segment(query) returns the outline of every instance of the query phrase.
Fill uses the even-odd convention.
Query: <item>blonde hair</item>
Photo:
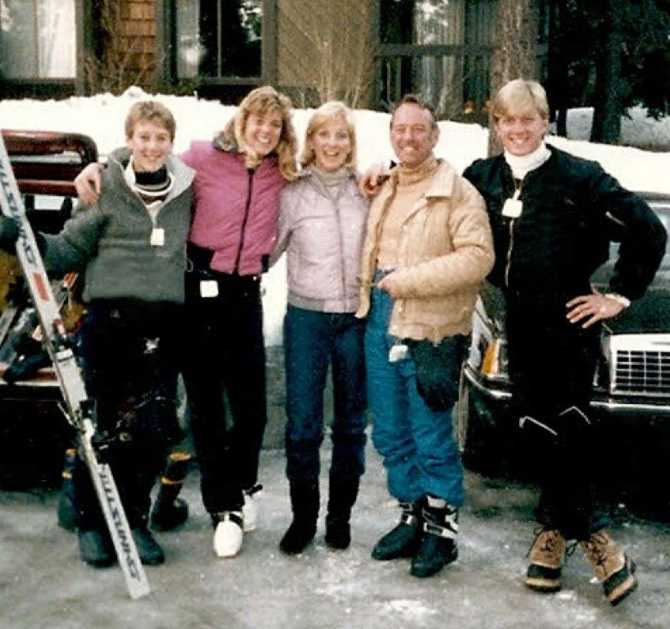
[[[125,128],[126,138],[130,139],[138,122],[143,121],[147,121],[163,127],[169,132],[171,141],[174,141],[176,130],[176,122],[172,113],[166,106],[156,101],[147,100],[135,103],[131,106],[125,120]]]
[[[491,113],[496,123],[504,116],[512,114],[517,114],[535,111],[545,120],[549,120],[549,107],[545,90],[538,82],[524,79],[515,79],[505,84],[498,92],[493,100]]]
[[[282,127],[278,144],[274,151],[277,155],[279,169],[285,180],[291,181],[297,177],[297,166],[296,162],[297,146],[296,136],[291,120],[291,111],[292,105],[290,99],[269,86],[262,86],[249,92],[241,102],[234,116],[230,119],[217,139],[227,146],[233,146],[245,156],[245,167],[254,168],[263,160],[245,143],[244,132],[250,114],[264,115],[277,112],[282,116]]]
[[[330,101],[325,103],[315,110],[309,120],[306,132],[304,145],[300,160],[302,166],[306,167],[312,164],[316,159],[315,153],[311,140],[316,132],[325,124],[330,121],[339,118],[346,124],[350,142],[351,148],[344,165],[355,169],[356,165],[356,139],[355,128],[352,114],[350,109],[343,103],[339,101]]]

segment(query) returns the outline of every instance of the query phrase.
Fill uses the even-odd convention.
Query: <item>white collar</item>
[[[504,159],[510,167],[513,175],[515,179],[522,180],[527,173],[538,168],[549,159],[551,153],[543,140],[538,148],[528,154],[521,156],[512,155],[508,151],[504,151]]]

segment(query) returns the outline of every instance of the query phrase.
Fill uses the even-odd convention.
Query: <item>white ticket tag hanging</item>
[[[507,199],[504,204],[502,212],[502,215],[511,218],[516,218],[520,217],[522,213],[523,205],[522,201],[517,199]]]
[[[217,297],[219,293],[218,288],[218,284],[216,280],[201,280],[200,283],[200,293],[201,297],[206,298],[210,298]]]
[[[506,200],[503,206],[502,215],[511,218],[517,218],[521,216],[523,208],[523,204],[521,200],[519,200],[520,193],[520,189],[516,189],[512,198]]]
[[[406,358],[408,354],[408,346],[404,344],[394,344],[390,349],[388,359],[388,361],[392,363],[397,362]]]
[[[165,234],[163,228],[153,228],[151,233],[150,242],[152,246],[162,247],[165,243]]]

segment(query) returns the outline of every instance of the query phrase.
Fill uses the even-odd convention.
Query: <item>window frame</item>
[[[8,78],[0,77],[0,87],[4,98],[45,97],[65,97],[84,93],[84,61],[88,52],[93,50],[95,39],[95,26],[92,16],[92,0],[74,0],[75,18],[75,76],[70,78]]]
[[[198,76],[191,78],[180,78],[177,74],[177,47],[176,38],[177,32],[175,0],[156,0],[157,32],[156,42],[158,50],[166,51],[167,57],[166,62],[161,65],[163,75],[158,78],[168,85],[177,86],[182,83],[195,84],[199,87],[209,88],[215,93],[224,91],[226,87],[236,86],[249,87],[275,83],[277,79],[277,20],[278,0],[262,0],[263,22],[261,41],[261,72],[260,76],[244,77],[225,76],[221,77],[212,77]]]

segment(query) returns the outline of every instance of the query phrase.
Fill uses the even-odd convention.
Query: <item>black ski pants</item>
[[[182,368],[191,416],[191,428],[201,475],[201,492],[204,506],[210,514],[241,509],[243,502],[243,490],[257,483],[259,456],[267,419],[265,357],[263,333],[263,314],[260,287],[260,276],[240,276],[209,272],[207,280],[217,282],[217,296],[202,297],[199,276],[187,277],[187,296],[184,364]],[[230,406],[230,418],[226,412],[226,406]]]
[[[178,364],[177,340],[182,324],[183,307],[177,304],[140,302],[135,300],[105,300],[89,304],[80,332],[81,354],[88,393],[94,399],[96,428],[94,442],[99,458],[110,465],[131,528],[145,525],[150,505],[150,493],[157,476],[161,474],[169,446],[180,438],[176,409],[176,387]],[[74,499],[78,514],[77,524],[81,530],[105,527],[102,515],[87,468],[80,458],[73,471]]]
[[[593,482],[596,456],[596,432],[595,419],[589,408],[589,401],[599,350],[599,325],[584,329],[578,324],[571,324],[566,317],[569,294],[559,293],[540,295],[535,291],[531,294],[507,293],[507,328],[509,371],[514,386],[519,435],[525,447],[529,463],[539,482],[541,494],[535,516],[543,526],[560,530],[567,539],[584,539],[603,524],[594,520]]]

